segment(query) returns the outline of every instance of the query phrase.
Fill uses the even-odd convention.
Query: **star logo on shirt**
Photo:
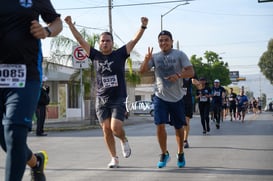
[[[111,70],[110,65],[114,62],[108,62],[108,60],[104,60],[106,61],[103,63],[99,63],[99,65],[101,68],[101,73],[102,73],[107,70],[111,72],[113,71]]]

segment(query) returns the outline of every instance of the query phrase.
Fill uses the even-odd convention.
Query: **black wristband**
[[[47,27],[43,28],[48,32],[48,36],[46,37],[50,37],[51,35],[51,30]]]
[[[141,27],[142,29],[146,29],[147,27],[142,25]]]

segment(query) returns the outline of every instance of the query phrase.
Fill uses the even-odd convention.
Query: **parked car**
[[[154,116],[154,106],[152,102],[153,101],[147,101],[143,100],[145,101],[137,101],[130,104],[130,112],[132,112],[134,114],[151,114],[149,115]]]

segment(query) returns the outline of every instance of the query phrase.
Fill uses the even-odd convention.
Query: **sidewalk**
[[[60,131],[65,131],[80,130],[95,129],[100,128],[100,126],[97,120],[95,125],[91,125],[90,122],[90,120],[46,120],[45,123],[44,127],[45,132]],[[129,125],[146,122],[150,122],[153,121],[153,117],[152,117],[149,115],[135,115],[131,116],[127,119],[124,122],[125,125]],[[34,132],[36,128],[36,124],[33,124],[33,130]]]

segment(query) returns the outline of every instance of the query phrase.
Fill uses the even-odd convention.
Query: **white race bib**
[[[114,75],[110,76],[102,77],[102,83],[104,88],[115,87],[119,86],[118,85],[117,75]]]
[[[200,98],[200,102],[207,102],[208,98],[205,96],[201,96]]]
[[[25,87],[26,77],[26,65],[20,64],[0,64],[0,88],[23,88]]]
[[[220,96],[220,91],[215,91],[214,96]]]
[[[185,88],[183,87],[182,89],[184,93],[184,95],[187,95],[187,88]]]

